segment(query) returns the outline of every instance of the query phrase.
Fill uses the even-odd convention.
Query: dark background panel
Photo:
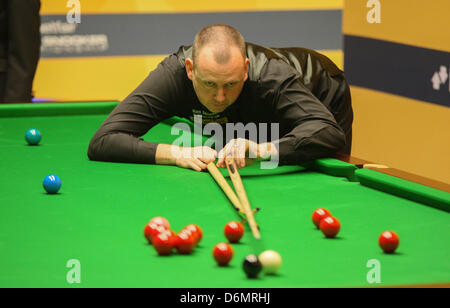
[[[350,84],[376,90],[450,107],[450,90],[448,77],[440,86],[439,90],[433,89],[432,78],[435,73],[440,71],[442,65],[448,74],[450,64],[450,53],[391,42],[349,35],[344,35],[344,64],[346,75]]]
[[[72,35],[107,35],[108,49],[100,51],[72,50],[65,45],[62,51],[55,52],[45,47],[45,39],[43,48],[42,57],[99,56],[132,55],[167,54],[176,51],[180,45],[191,45],[196,33],[205,26],[217,23],[225,23],[233,26],[241,32],[247,41],[274,47],[302,46],[314,49],[320,49],[335,50],[342,49],[342,12],[338,10],[323,10],[319,11],[279,11],[257,12],[209,13],[179,14],[87,14],[83,15],[82,23],[77,26],[74,33],[45,33],[44,36],[50,35],[55,36]],[[65,24],[66,15],[42,15],[42,24],[58,21]]]

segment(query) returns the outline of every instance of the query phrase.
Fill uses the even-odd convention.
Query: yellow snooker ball
[[[282,264],[282,259],[279,253],[273,250],[266,250],[260,254],[258,258],[260,261],[263,267],[263,272],[266,274],[272,275],[276,273],[278,271]]]

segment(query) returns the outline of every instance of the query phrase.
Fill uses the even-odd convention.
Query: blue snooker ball
[[[39,144],[40,141],[42,136],[41,137],[41,133],[36,129],[30,129],[26,132],[25,137],[25,138],[29,145],[35,145]]]
[[[58,176],[54,175],[50,175],[46,176],[43,182],[43,186],[47,193],[52,194],[57,194],[60,189],[62,184],[61,180]]]

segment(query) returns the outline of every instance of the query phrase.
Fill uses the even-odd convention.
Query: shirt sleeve
[[[342,129],[337,123],[331,112],[313,95],[309,89],[305,87],[301,80],[300,75],[286,64],[280,64],[279,61],[270,61],[268,65],[269,77],[274,83],[278,82],[279,86],[273,86],[279,90],[275,91],[273,100],[275,112],[276,122],[280,123],[280,130],[283,134],[279,140],[274,142],[278,146],[279,154],[279,165],[288,165],[297,164],[322,157],[326,157],[331,155],[340,149],[346,144],[345,135]],[[277,76],[287,76],[281,82]]]
[[[179,92],[182,73],[182,69],[176,56],[172,55],[159,64],[139,86],[113,110],[92,138],[88,150],[88,157],[92,160],[115,162],[138,163],[154,164],[156,151],[158,143],[144,141],[141,137],[146,134],[148,130],[160,122],[172,116],[177,114],[176,98]]]

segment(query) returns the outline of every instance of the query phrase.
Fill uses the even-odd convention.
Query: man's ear
[[[244,80],[245,82],[248,78],[248,75],[250,60],[247,58],[246,57],[245,64],[245,69],[246,71]]]
[[[193,80],[194,76],[193,77],[193,72],[194,68],[192,59],[188,58],[186,58],[185,61],[186,72],[189,79],[192,80]]]

